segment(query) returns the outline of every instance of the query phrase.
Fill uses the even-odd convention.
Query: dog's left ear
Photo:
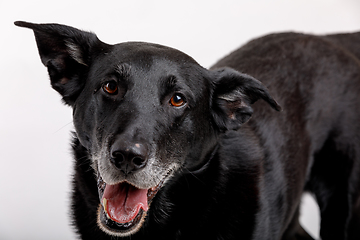
[[[48,68],[52,87],[61,94],[65,103],[72,105],[83,88],[85,83],[85,76],[88,71],[88,67],[91,63],[92,54],[98,49],[104,48],[107,44],[103,43],[97,38],[95,34],[64,25],[56,24],[37,24],[18,21],[15,25],[32,29],[34,32],[38,48],[42,63]]]
[[[267,102],[271,107],[278,111],[282,111],[280,105],[272,98],[264,85],[259,81],[252,77],[229,68],[225,68],[214,71],[215,79],[213,82],[214,88],[212,102],[212,112],[215,123],[221,131],[230,130],[236,130],[243,124],[249,120],[253,112],[251,105],[252,104],[261,98]]]

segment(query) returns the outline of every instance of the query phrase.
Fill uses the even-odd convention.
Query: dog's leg
[[[348,235],[348,239],[351,240],[356,240],[360,239],[360,199],[359,197],[356,206],[354,206],[352,213],[352,217],[350,221]]]
[[[359,174],[358,170],[353,169],[359,169],[357,165],[359,161],[354,158],[356,154],[356,149],[351,142],[338,134],[328,138],[321,150],[314,155],[314,163],[311,172],[308,188],[314,193],[320,208],[321,218],[320,235],[323,240],[332,239],[348,239],[347,236],[358,234],[359,230],[352,227],[353,231],[350,235],[348,234],[349,224],[352,214],[353,208],[355,201],[359,196],[358,190]],[[359,218],[354,215],[352,225],[359,222]]]
[[[283,235],[282,240],[314,240],[302,227],[300,224],[299,219],[299,206],[295,213],[293,218],[287,229]]]
[[[360,239],[360,144],[357,140],[354,144],[358,144],[358,149],[357,147],[355,152],[354,161],[352,172],[352,181],[350,186],[353,190],[352,199],[352,212],[350,222],[349,221],[348,238],[350,240],[356,240]]]

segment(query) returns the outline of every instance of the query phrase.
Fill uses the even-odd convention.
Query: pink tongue
[[[141,207],[144,211],[148,211],[147,196],[148,189],[139,189],[129,184],[125,183],[121,183],[116,185],[106,185],[104,192],[102,200],[104,204],[104,198],[106,199],[106,203],[104,206],[105,210],[110,218],[114,221],[121,223],[126,223],[132,221],[137,215]]]

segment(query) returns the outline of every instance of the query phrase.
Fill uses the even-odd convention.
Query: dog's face
[[[125,181],[141,189],[148,189],[156,186],[170,173],[184,164],[185,158],[191,157],[192,161],[187,161],[187,168],[196,167],[208,150],[214,146],[214,137],[208,100],[210,96],[210,83],[205,71],[189,57],[173,49],[151,44],[141,43],[126,43],[112,46],[106,54],[94,60],[88,74],[84,89],[79,95],[73,105],[74,111],[74,122],[78,136],[82,144],[89,150],[95,168],[106,183],[111,185]],[[200,152],[194,152],[193,148],[204,149],[204,153]],[[104,162],[103,159],[112,159]]]
[[[99,203],[98,224],[108,234],[116,236],[126,236],[136,233],[141,227],[152,201],[156,195],[174,174],[185,170],[192,171],[200,168],[207,162],[207,157],[216,147],[218,136],[225,131],[237,129],[250,118],[252,113],[251,104],[260,98],[265,99],[275,110],[280,108],[260,82],[251,77],[229,69],[210,71],[203,68],[187,55],[174,49],[149,43],[125,43],[114,45],[109,45],[99,41],[95,35],[62,25],[50,24],[41,25],[21,22],[16,22],[18,26],[28,27],[34,30],[42,62],[47,66],[53,88],[61,94],[65,103],[73,107],[74,124],[79,141],[87,150],[98,181]]]

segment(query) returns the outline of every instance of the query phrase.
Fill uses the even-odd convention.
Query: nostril
[[[121,169],[121,167],[123,163],[125,160],[125,158],[123,154],[119,152],[115,152],[112,154],[111,161],[111,162],[116,168]]]
[[[134,167],[139,168],[143,167],[145,163],[145,159],[144,159],[140,157],[134,157],[132,160],[132,162],[134,166]]]

